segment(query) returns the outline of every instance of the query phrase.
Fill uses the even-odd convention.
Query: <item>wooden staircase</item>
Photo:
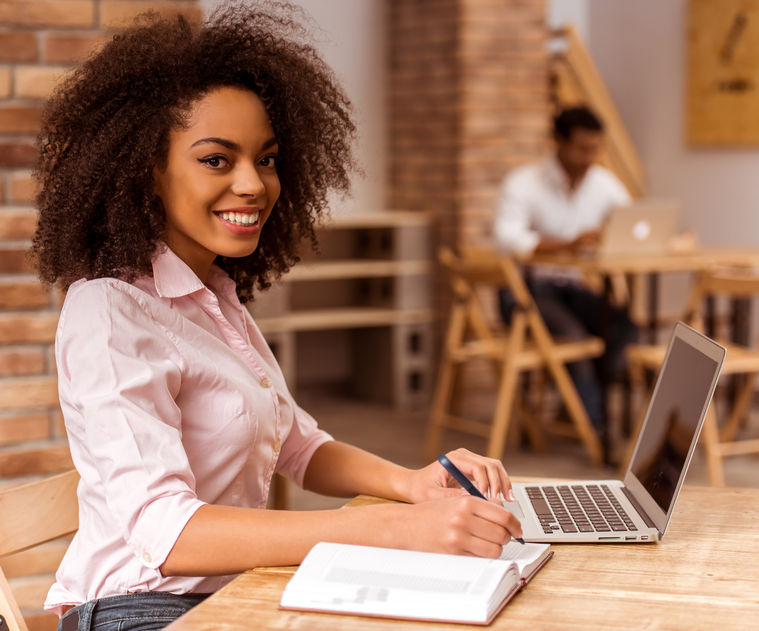
[[[603,120],[606,132],[606,141],[599,161],[617,175],[633,197],[642,197],[645,192],[645,173],[639,156],[587,48],[573,26],[568,25],[551,32],[551,48],[555,50],[550,59],[551,97],[557,110],[562,108],[583,104],[593,109]]]

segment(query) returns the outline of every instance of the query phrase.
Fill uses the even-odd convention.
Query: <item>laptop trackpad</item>
[[[511,502],[504,500],[502,503],[505,509],[512,513],[516,517],[521,521],[524,517],[524,514],[519,503],[517,501]]]

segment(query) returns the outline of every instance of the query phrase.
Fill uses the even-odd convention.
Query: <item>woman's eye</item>
[[[217,168],[228,165],[228,161],[222,156],[211,156],[202,158],[198,161],[212,168]]]
[[[276,168],[276,163],[277,155],[268,155],[260,160],[259,164],[264,167],[271,168]]]

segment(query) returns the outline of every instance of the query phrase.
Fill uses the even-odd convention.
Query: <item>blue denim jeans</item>
[[[206,598],[209,594],[192,594],[178,595],[162,592],[147,592],[107,597],[90,601],[69,610],[60,620],[56,631],[151,631],[163,628]]]

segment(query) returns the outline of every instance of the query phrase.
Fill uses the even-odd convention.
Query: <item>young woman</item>
[[[457,449],[449,457],[493,500],[487,503],[463,493],[438,463],[411,471],[330,437],[292,400],[272,353],[242,303],[297,261],[298,243],[314,236],[314,225],[330,190],[348,191],[353,131],[348,102],[312,48],[297,41],[303,31],[291,18],[292,7],[257,10],[234,5],[201,25],[150,17],[124,31],[68,78],[49,103],[40,136],[39,197],[40,220],[33,247],[42,279],[68,289],[55,341],[60,397],[73,458],[79,474],[80,527],[60,567],[45,606],[62,614],[61,629],[160,629],[238,573],[253,566],[298,563],[314,543],[323,540],[497,557],[505,540],[521,534],[519,522],[500,506],[499,495],[510,495],[510,482],[500,462]],[[366,493],[404,502],[334,511],[277,511],[265,509],[271,479],[275,471],[318,493],[342,496]]]

